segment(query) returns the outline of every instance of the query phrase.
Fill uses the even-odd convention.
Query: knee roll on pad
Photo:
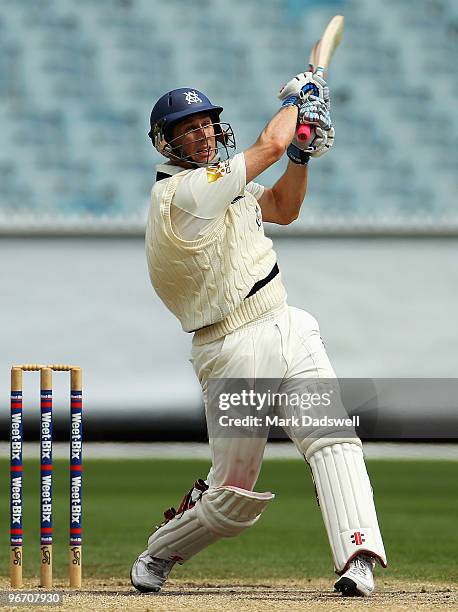
[[[151,556],[173,560],[182,563],[210,544],[224,537],[233,537],[256,522],[267,505],[275,496],[270,492],[258,493],[231,486],[220,487],[208,489],[194,507],[176,516],[151,535],[148,541],[148,551]]]
[[[319,450],[339,444],[351,443],[362,449],[362,445],[361,440],[357,437],[356,432],[352,432],[348,431],[343,431],[327,432],[324,436],[309,439],[305,449],[304,448],[304,440],[301,447],[301,449],[308,463],[310,458],[310,457]]]
[[[235,536],[243,530],[253,525],[259,518],[266,505],[275,497],[271,492],[258,493],[235,487],[227,486],[208,490],[202,497],[201,503],[196,506],[197,514],[202,522],[209,530],[221,537],[228,537]]]
[[[375,556],[382,566],[386,567],[386,556],[376,514],[372,490],[364,461],[360,440],[356,442],[341,442],[320,448],[306,457],[311,467],[319,502],[333,555],[336,571],[341,574],[346,570],[351,559],[364,552]]]

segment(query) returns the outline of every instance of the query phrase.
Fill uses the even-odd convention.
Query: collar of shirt
[[[184,170],[182,167],[174,165],[170,163],[164,163],[156,165],[156,173],[161,175],[165,174],[169,176],[172,176]]]

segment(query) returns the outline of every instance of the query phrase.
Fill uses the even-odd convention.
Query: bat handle
[[[298,129],[297,132],[297,136],[298,140],[303,141],[305,141],[309,139],[311,135],[312,129],[310,125],[306,124],[301,124]]]

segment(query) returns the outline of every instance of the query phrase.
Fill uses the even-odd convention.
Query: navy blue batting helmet
[[[174,123],[187,117],[202,112],[209,112],[209,114],[215,114],[218,119],[223,109],[221,106],[216,106],[212,104],[205,94],[197,90],[189,88],[180,88],[171,91],[163,95],[155,104],[150,117],[150,131],[148,135],[152,138],[154,133],[155,126],[160,123],[162,131],[167,135]]]
[[[219,142],[223,144],[227,151],[227,146],[235,149],[235,140],[230,124],[221,124],[219,120],[220,113],[223,111],[223,107],[212,104],[206,95],[196,89],[188,88],[178,88],[165,94],[157,101],[152,110],[150,118],[150,130],[148,134],[154,146],[159,152],[167,157],[189,161],[183,158],[175,151],[171,142],[172,129],[175,124],[188,117],[199,113],[206,112],[210,115],[215,128],[215,133]]]

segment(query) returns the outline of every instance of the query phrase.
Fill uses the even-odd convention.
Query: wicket
[[[23,481],[22,475],[23,467],[22,457],[23,435],[22,412],[22,379],[23,371],[40,371],[40,469],[41,473],[40,488],[40,548],[41,552],[40,573],[40,586],[47,588],[52,587],[52,546],[53,542],[52,511],[52,371],[70,371],[70,499],[69,560],[69,587],[80,588],[82,565],[81,556],[82,544],[82,371],[80,367],[68,365],[49,365],[27,364],[11,366],[10,474],[10,507],[11,515],[10,538],[10,567],[11,587],[16,588],[22,587],[23,547],[23,531],[22,527],[23,505],[22,495]]]

